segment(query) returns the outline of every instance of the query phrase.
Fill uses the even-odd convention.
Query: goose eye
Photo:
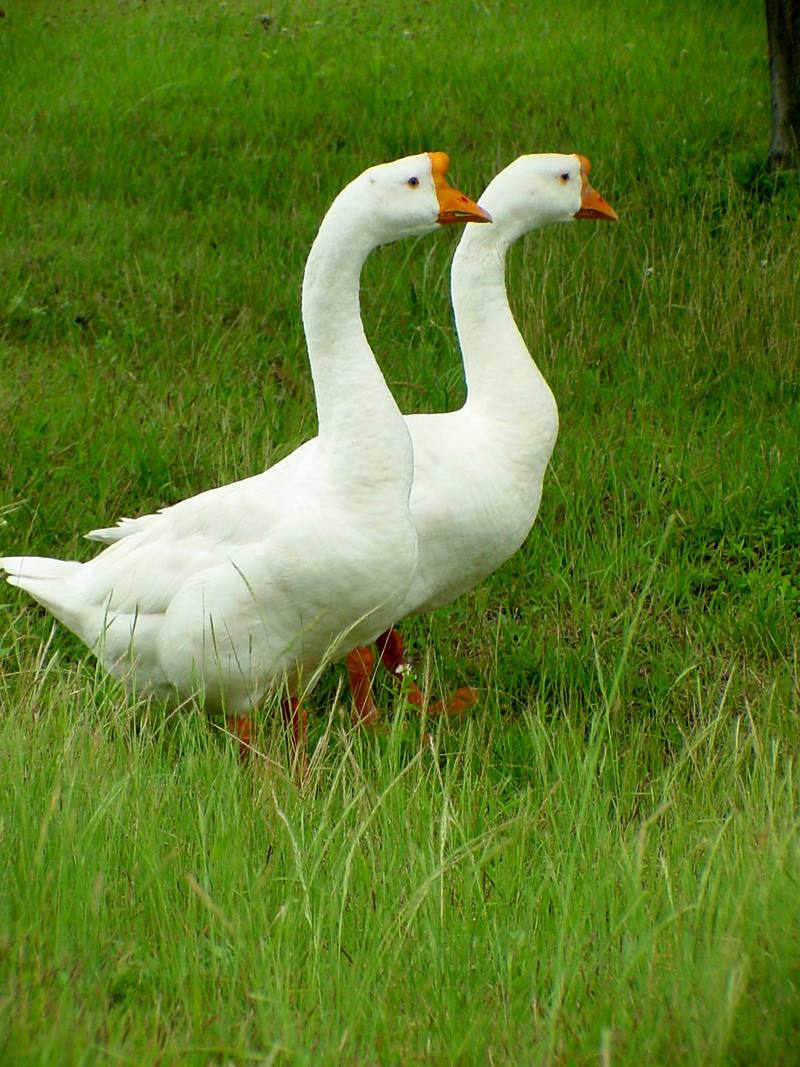
[[[566,183],[570,180],[570,176],[568,172],[565,172],[560,175],[560,179],[562,183]]]
[[[414,176],[409,178],[407,182],[408,186],[413,188],[419,186],[419,181],[418,177]]]

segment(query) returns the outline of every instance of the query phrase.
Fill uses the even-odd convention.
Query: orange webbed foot
[[[480,695],[479,690],[473,687],[467,686],[459,688],[447,698],[436,702],[428,707],[427,714],[431,716],[447,715],[452,716],[457,716],[462,714],[477,703]]]
[[[405,657],[402,636],[396,629],[392,628],[380,636],[376,642],[383,665],[394,677],[404,682],[406,699],[412,704],[432,716],[445,715],[459,715],[475,704],[479,698],[479,691],[472,687],[460,687],[451,696],[427,706],[424,694],[418,685],[409,677],[410,665]]]

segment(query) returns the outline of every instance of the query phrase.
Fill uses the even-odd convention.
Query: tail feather
[[[95,529],[89,532],[84,535],[86,539],[97,542],[106,543],[113,543],[121,539],[126,536],[128,531],[126,531],[117,526],[113,527]]]
[[[7,583],[22,589],[88,644],[92,644],[102,630],[103,620],[103,609],[82,601],[79,585],[69,580],[81,571],[83,564],[77,561],[66,561],[43,557],[18,556],[14,557],[0,557],[0,573],[5,570]]]
[[[77,561],[67,561],[45,557],[29,556],[0,557],[0,570],[5,571],[10,584],[19,585],[19,580],[49,580],[66,578],[78,571],[83,565]]]
[[[95,529],[84,535],[88,540],[104,543],[114,543],[132,534],[140,531],[145,521],[154,516],[144,516],[137,519],[122,517],[115,526]]]

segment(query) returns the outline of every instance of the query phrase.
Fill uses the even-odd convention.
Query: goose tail
[[[34,582],[64,579],[78,572],[82,566],[81,562],[73,561],[67,561],[45,557],[27,556],[0,557],[0,571],[5,571],[7,580],[11,584],[28,590],[28,581]]]
[[[87,626],[86,610],[82,607],[76,586],[71,579],[80,574],[83,564],[77,561],[66,561],[44,557],[24,556],[0,557],[0,573],[4,572],[8,583],[25,591],[36,601],[85,641],[89,644],[87,636],[97,627]]]

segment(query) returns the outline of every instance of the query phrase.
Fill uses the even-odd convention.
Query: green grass
[[[484,697],[465,721],[421,725],[387,688],[379,696],[392,713],[382,732],[354,735],[336,666],[314,692],[311,771],[302,790],[291,781],[276,708],[261,710],[263,758],[242,769],[228,740],[202,716],[133,705],[72,637],[10,588],[0,592],[0,1056],[2,1064],[795,1064],[800,1040],[799,419],[798,180],[765,176],[769,115],[765,28],[754,4],[627,3],[274,4],[268,33],[242,2],[8,3],[0,28],[0,437],[0,551],[89,557],[83,531],[263,468],[316,430],[299,316],[299,277],[320,217],[337,190],[366,165],[424,148],[450,151],[454,180],[472,196],[521,151],[581,151],[594,162],[593,181],[622,216],[618,227],[577,224],[529,238],[511,257],[508,282],[520,324],[559,401],[562,427],[537,523],[523,551],[471,596],[403,628],[434,693],[473,683]],[[364,321],[404,410],[442,410],[463,397],[446,289],[453,234],[379,250],[364,271]]]

